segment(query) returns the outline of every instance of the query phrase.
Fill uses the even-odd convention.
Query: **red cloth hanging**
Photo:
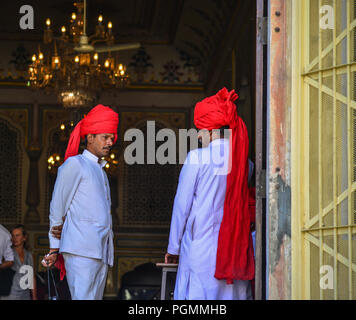
[[[66,270],[65,268],[63,256],[60,254],[57,255],[57,260],[55,264],[55,267],[59,269],[60,271],[60,278],[61,282],[63,280],[65,275],[66,275]]]
[[[229,161],[231,166],[231,170],[227,177],[227,181],[223,219],[220,227],[216,263],[215,277],[220,280],[225,278],[228,284],[232,284],[234,279],[239,280],[250,280],[254,278],[255,267],[254,262],[252,238],[250,230],[249,196],[248,187],[248,152],[249,142],[247,130],[243,120],[237,115],[236,106],[233,102],[239,97],[234,90],[228,92],[227,88],[223,88],[216,95],[206,98],[196,104],[194,112],[194,122],[197,128],[211,130],[220,128],[227,125],[231,128],[230,145],[231,147]]]

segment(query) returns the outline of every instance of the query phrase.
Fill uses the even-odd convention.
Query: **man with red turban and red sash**
[[[49,267],[55,264],[60,252],[65,266],[61,266],[61,277],[65,269],[69,289],[73,300],[98,300],[102,299],[106,281],[108,266],[113,266],[113,241],[110,190],[108,179],[104,167],[107,162],[101,158],[109,155],[112,145],[117,141],[118,114],[108,107],[99,104],[91,110],[76,126],[71,134],[65,155],[65,161],[59,168],[50,206],[50,230],[64,222],[59,240],[52,232],[49,233],[50,251],[42,262],[44,266]],[[86,138],[86,148],[83,153],[78,155],[78,151],[81,139]]]
[[[189,152],[180,174],[177,191],[174,202],[168,248],[165,258],[166,263],[179,261],[177,276],[174,294],[174,299],[209,300],[252,299],[250,281],[254,276],[254,258],[250,224],[248,178],[249,165],[248,160],[248,149],[249,141],[246,127],[242,119],[238,116],[234,102],[238,97],[234,90],[230,91],[224,88],[215,95],[207,98],[196,104],[194,112],[194,121],[196,128],[208,130],[210,135],[210,142],[207,147],[196,149]],[[212,160],[221,156],[228,167],[223,174],[219,173],[222,163]],[[219,129],[229,126],[230,137],[221,137]]]

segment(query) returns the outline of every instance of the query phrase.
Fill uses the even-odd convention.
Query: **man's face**
[[[97,135],[89,134],[87,136],[87,148],[88,150],[99,158],[108,156],[114,142],[115,135],[110,133],[105,133],[101,134],[95,134]]]

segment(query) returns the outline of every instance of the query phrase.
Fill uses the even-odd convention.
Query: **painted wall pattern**
[[[125,64],[130,75],[131,84],[134,85],[160,86],[166,84],[166,85],[201,86],[204,80],[202,66],[198,58],[190,56],[185,52],[166,45],[145,45],[134,51],[130,50],[121,52],[119,56],[120,61]],[[27,86],[27,67],[30,62],[30,58],[33,53],[37,53],[38,49],[34,47],[34,44],[30,42],[22,42],[15,45],[11,43],[9,47],[3,46],[9,50],[1,52],[0,75],[0,86]]]

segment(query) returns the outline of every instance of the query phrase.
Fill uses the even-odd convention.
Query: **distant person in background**
[[[2,295],[3,290],[7,291],[5,287],[11,286],[10,285],[11,279],[7,281],[10,275],[9,274],[10,269],[13,265],[14,261],[14,257],[13,252],[11,248],[11,235],[7,229],[0,224],[0,300],[2,299],[3,293]]]
[[[33,267],[33,258],[31,253],[28,249],[27,244],[27,233],[25,229],[24,225],[18,225],[13,228],[11,232],[12,238],[12,248],[14,259],[14,263],[11,269],[16,272],[13,279],[10,295],[3,299],[10,300],[31,300],[31,292],[32,294],[32,300],[37,300],[35,273]],[[31,266],[33,273],[33,279],[27,279],[32,282],[32,289],[26,288],[22,283],[21,285],[21,280],[28,275],[28,271],[21,273],[20,270],[22,266]]]

